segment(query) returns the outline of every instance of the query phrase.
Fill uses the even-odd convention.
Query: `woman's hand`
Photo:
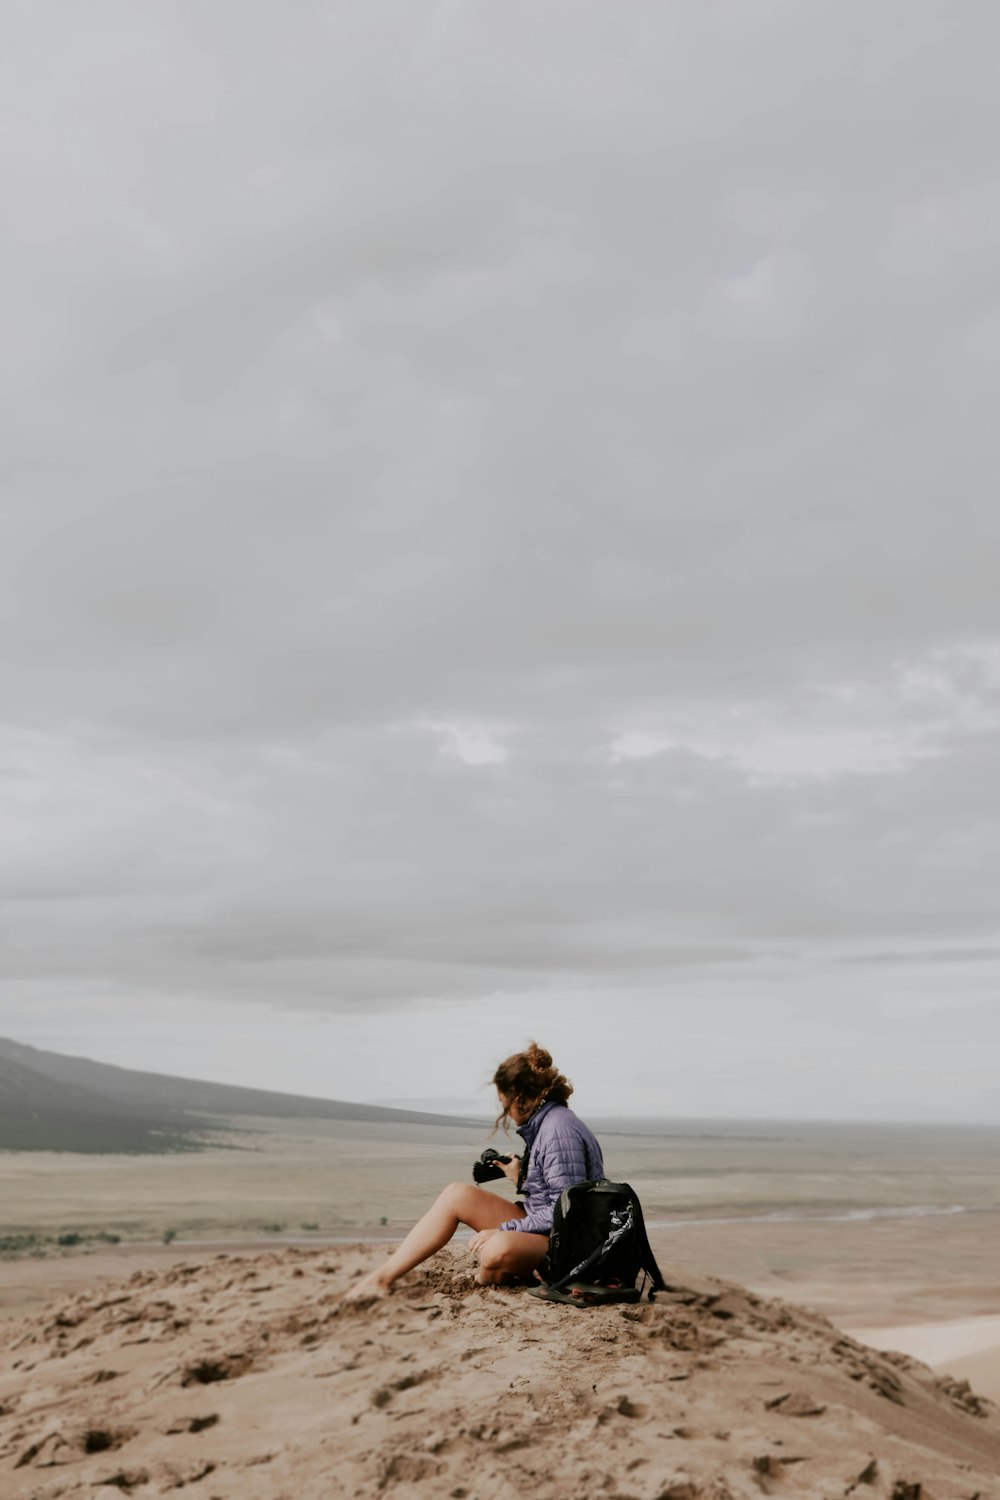
[[[519,1177],[521,1161],[520,1157],[515,1156],[507,1163],[497,1160],[495,1164],[503,1173],[506,1177],[516,1185]]]
[[[487,1229],[476,1234],[470,1242],[469,1247],[471,1253],[478,1256],[480,1255],[485,1244],[493,1235],[499,1232],[497,1229]]]

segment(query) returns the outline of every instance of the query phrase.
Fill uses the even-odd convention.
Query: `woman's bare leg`
[[[487,1240],[480,1253],[480,1270],[477,1278],[480,1284],[489,1285],[531,1280],[532,1274],[548,1249],[548,1236],[522,1231],[498,1231]]]
[[[360,1279],[346,1295],[346,1301],[367,1301],[384,1296],[398,1278],[424,1261],[450,1241],[459,1225],[463,1223],[475,1230],[495,1229],[508,1219],[523,1216],[523,1209],[487,1190],[470,1184],[452,1183],[442,1191],[435,1203],[409,1232],[401,1244],[383,1265]]]

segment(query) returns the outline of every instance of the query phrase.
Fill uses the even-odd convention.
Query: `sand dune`
[[[922,1361],[937,1371],[975,1382],[978,1391],[994,1400],[1000,1400],[1000,1315],[851,1330],[852,1336],[880,1350],[896,1350]]]
[[[188,1488],[210,1500],[319,1500],[386,1495],[482,1500],[499,1494],[631,1500],[742,1500],[774,1493],[829,1500],[853,1494],[899,1500],[993,1500],[1000,1495],[1000,1418],[994,1408],[903,1356],[881,1356],[839,1333],[819,1316],[670,1267],[671,1292],[650,1306],[577,1310],[540,1303],[521,1290],[480,1289],[471,1284],[468,1255],[449,1249],[403,1283],[388,1301],[366,1311],[341,1303],[340,1295],[376,1252],[288,1249],[244,1256],[220,1255],[93,1288],[3,1327],[0,1337],[0,1489],[6,1500],[43,1500],[90,1495],[105,1486],[143,1498]]]

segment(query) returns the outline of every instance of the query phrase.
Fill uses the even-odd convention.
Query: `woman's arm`
[[[585,1140],[572,1122],[568,1122],[568,1128],[554,1131],[544,1139],[537,1140],[532,1149],[531,1176],[539,1175],[541,1182],[540,1191],[533,1192],[524,1219],[505,1221],[500,1227],[530,1233],[548,1234],[552,1227],[554,1204],[564,1189],[589,1177],[591,1170]]]

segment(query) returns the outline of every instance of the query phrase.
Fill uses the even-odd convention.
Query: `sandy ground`
[[[724,1225],[689,1224],[650,1232],[657,1256],[748,1285],[756,1293],[816,1310],[854,1337],[881,1350],[899,1350],[972,1385],[974,1389],[1000,1403],[1000,1273],[994,1248],[1000,1241],[1000,1213],[906,1223],[794,1224],[729,1223]],[[135,1272],[165,1271],[194,1257],[203,1259],[220,1252],[273,1250],[273,1236],[247,1239],[104,1246],[53,1257],[0,1262],[0,1320],[34,1312],[101,1280],[124,1280]],[[376,1226],[360,1232],[367,1241],[395,1242],[401,1226]]]
[[[1000,1262],[995,1249],[1000,1242],[1000,1213],[986,1213],[937,1219],[810,1225],[742,1224],[719,1229],[694,1224],[670,1231],[654,1231],[651,1237],[657,1254],[697,1265],[699,1269],[745,1281],[754,1291],[818,1311],[854,1337],[880,1350],[896,1350],[925,1362],[940,1373],[968,1382],[985,1396],[1000,1403]]]
[[[103,1246],[37,1258],[23,1257],[0,1262],[0,1319],[9,1319],[40,1310],[67,1296],[98,1283],[127,1280],[132,1274],[167,1270],[180,1263],[207,1259],[219,1253],[235,1254],[260,1251],[271,1247],[271,1242],[258,1239],[235,1239],[182,1241],[166,1246],[154,1243],[125,1244],[114,1247]],[[369,1243],[386,1232],[380,1230],[364,1237]]]
[[[337,1312],[339,1293],[376,1252],[323,1242],[355,1236],[394,1242],[445,1179],[463,1177],[483,1142],[474,1130],[363,1133],[298,1125],[283,1136],[252,1136],[264,1149],[182,1158],[86,1158],[0,1153],[4,1231],[112,1230],[149,1241],[0,1262],[0,1495],[5,1500],[57,1500],[107,1485],[144,1496],[190,1485],[207,1500],[327,1500],[338,1495],[475,1498],[526,1490],[535,1498],[618,1496],[620,1500],[725,1500],[774,1493],[829,1500],[846,1493],[897,1500],[935,1500],[1000,1500],[995,1414],[906,1360],[910,1354],[982,1395],[1000,1399],[1000,1229],[994,1144],[910,1141],[845,1152],[844,1142],[614,1139],[605,1143],[619,1176],[635,1179],[651,1220],[653,1249],[687,1292],[632,1319],[608,1309],[572,1316],[517,1294],[472,1290],[460,1246],[365,1319]],[[837,1205],[937,1205],[941,1216],[844,1220]],[[712,1277],[741,1284],[730,1318],[712,1311],[722,1294]],[[883,1360],[824,1324],[817,1314],[877,1347],[902,1351]],[[221,1378],[183,1382],[202,1356]],[[794,1217],[757,1221],[779,1201]],[[980,1206],[974,1213],[947,1213],[954,1202]]]
[[[499,1493],[530,1493],[534,1500],[756,1500],[769,1493],[821,1500],[854,1494],[897,1500],[999,1500],[1000,1418],[995,1408],[902,1356],[881,1356],[845,1336],[817,1315],[672,1266],[664,1267],[671,1290],[652,1305],[577,1310],[537,1302],[525,1290],[476,1288],[468,1255],[459,1246],[412,1275],[385,1302],[364,1310],[342,1302],[342,1293],[377,1255],[370,1249],[299,1249],[209,1256],[133,1271],[129,1278],[74,1293],[0,1328],[0,1491],[6,1500],[76,1500],[106,1487],[145,1498],[189,1488],[207,1500],[330,1500],[398,1494],[402,1500],[491,1500]]]

